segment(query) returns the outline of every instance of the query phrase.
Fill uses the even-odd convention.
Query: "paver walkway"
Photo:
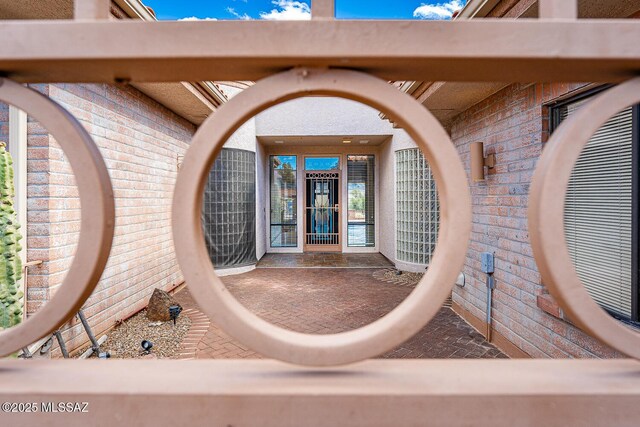
[[[301,332],[317,334],[337,333],[360,327],[378,319],[399,304],[413,289],[412,285],[384,281],[381,268],[260,268],[244,274],[223,277],[223,281],[233,295],[250,310],[266,320],[282,327]],[[433,320],[411,339],[399,347],[382,356],[388,358],[487,358],[506,357],[458,316],[449,307],[443,307]],[[204,358],[259,358],[260,356],[232,339],[212,323],[202,328],[204,333],[198,333],[196,341],[184,344],[196,349],[189,357]],[[188,287],[176,294],[176,298],[187,312],[197,315],[199,308],[189,293]]]
[[[276,254],[270,253],[264,255],[257,264],[257,268],[291,268],[302,267],[325,268],[363,268],[367,267],[374,268],[378,267],[383,268],[393,268],[393,265],[386,257],[379,253],[360,253],[356,254],[340,253],[306,253],[284,254]]]

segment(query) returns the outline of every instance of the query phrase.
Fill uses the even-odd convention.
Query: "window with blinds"
[[[347,155],[347,167],[348,209],[348,246],[359,247],[371,247],[375,246],[375,159],[373,155]]]
[[[573,170],[565,202],[564,219],[567,244],[576,270],[582,282],[595,301],[608,311],[618,316],[637,320],[637,308],[634,301],[637,296],[637,278],[633,271],[637,266],[633,259],[633,246],[636,242],[633,217],[634,213],[634,173],[636,151],[633,147],[637,129],[634,124],[637,108],[627,108],[613,117],[594,134],[580,156]],[[559,124],[589,100],[581,99],[554,108],[553,115],[555,125]]]

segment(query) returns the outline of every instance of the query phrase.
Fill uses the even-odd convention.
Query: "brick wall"
[[[8,147],[9,141],[9,105],[0,101],[0,141],[5,142]]]
[[[95,333],[105,330],[144,307],[155,286],[168,290],[183,280],[175,258],[170,225],[170,212],[174,184],[177,174],[177,155],[183,155],[195,130],[194,126],[136,90],[105,85],[56,85],[47,86],[49,96],[67,108],[88,130],[98,145],[109,169],[116,200],[116,223],[114,243],[109,261],[98,286],[83,308]],[[29,311],[32,312],[56,290],[62,282],[74,254],[79,232],[80,206],[73,174],[58,144],[40,128],[29,124],[28,193],[29,225],[28,258],[45,260],[41,268],[32,270],[29,280]],[[87,338],[76,318],[66,326],[63,335],[70,350],[84,344]]]
[[[50,226],[50,218],[55,217],[55,213],[50,212],[49,187],[49,182],[55,182],[56,176],[52,179],[49,169],[50,136],[45,128],[31,116],[28,116],[27,123],[27,237],[27,245],[23,244],[23,250],[26,250],[27,261],[48,260],[50,256],[50,241],[52,230]],[[28,273],[28,285],[26,295],[26,311],[28,315],[38,310],[50,298],[49,287],[49,266],[44,262],[42,265],[29,268]],[[31,87],[45,95],[49,95],[49,85],[44,84]]]
[[[473,217],[472,237],[464,269],[467,279],[466,287],[454,289],[453,301],[465,312],[484,322],[486,306],[485,276],[480,270],[480,252],[495,252],[495,276],[497,287],[494,293],[494,328],[502,336],[532,357],[615,357],[616,353],[560,318],[561,314],[543,286],[532,254],[527,227],[527,207],[529,187],[533,172],[547,136],[548,111],[545,104],[580,88],[580,85],[544,84],[516,84],[508,87],[471,108],[456,118],[451,127],[452,137],[467,168],[470,164],[469,143],[484,141],[486,153],[496,153],[496,173],[488,176],[484,182],[472,183]]]
[[[26,260],[42,259],[43,253],[43,248],[47,248],[47,243],[41,243],[47,239],[48,233],[43,232],[43,225],[48,227],[49,219],[48,204],[42,196],[49,181],[48,169],[46,159],[48,155],[48,133],[33,117],[28,116],[28,158],[31,160],[28,165],[28,182],[33,188],[33,199],[28,201],[27,205],[28,213],[27,219],[34,236],[32,240],[33,248]],[[28,291],[28,303],[26,310],[29,314],[34,312],[49,298],[48,287],[48,277],[44,273],[47,268],[36,268],[34,275],[30,279],[30,285]],[[6,143],[8,148],[10,142],[9,105],[5,103],[0,103],[0,140]],[[48,85],[34,84],[28,86],[46,95],[48,94]],[[20,231],[24,235],[24,228]],[[23,241],[22,246],[27,247]],[[48,250],[44,251],[48,255]]]

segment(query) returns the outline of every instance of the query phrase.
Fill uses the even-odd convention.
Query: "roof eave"
[[[198,125],[206,119],[205,109],[212,113],[229,99],[214,82],[205,81],[203,82],[184,82],[177,84],[165,83],[143,84],[132,84],[138,89],[192,123]],[[130,18],[146,21],[157,21],[156,16],[139,0],[113,0]],[[203,105],[194,106],[189,109],[189,103],[196,102]],[[170,92],[174,92],[179,99],[171,96]]]
[[[487,15],[501,0],[469,0],[460,12],[455,19],[468,19],[486,17]]]
[[[116,4],[126,12],[131,18],[136,19],[140,19],[146,21],[153,21],[157,20],[156,18],[141,1],[137,0],[113,0]]]

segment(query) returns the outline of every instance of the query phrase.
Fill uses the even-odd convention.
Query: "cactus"
[[[18,283],[22,276],[22,267],[21,260],[18,254],[21,249],[19,242],[22,238],[18,231],[20,227],[17,221],[14,206],[14,195],[15,197],[13,162],[4,142],[0,142],[0,330],[8,328],[21,322],[23,310],[23,295]]]

